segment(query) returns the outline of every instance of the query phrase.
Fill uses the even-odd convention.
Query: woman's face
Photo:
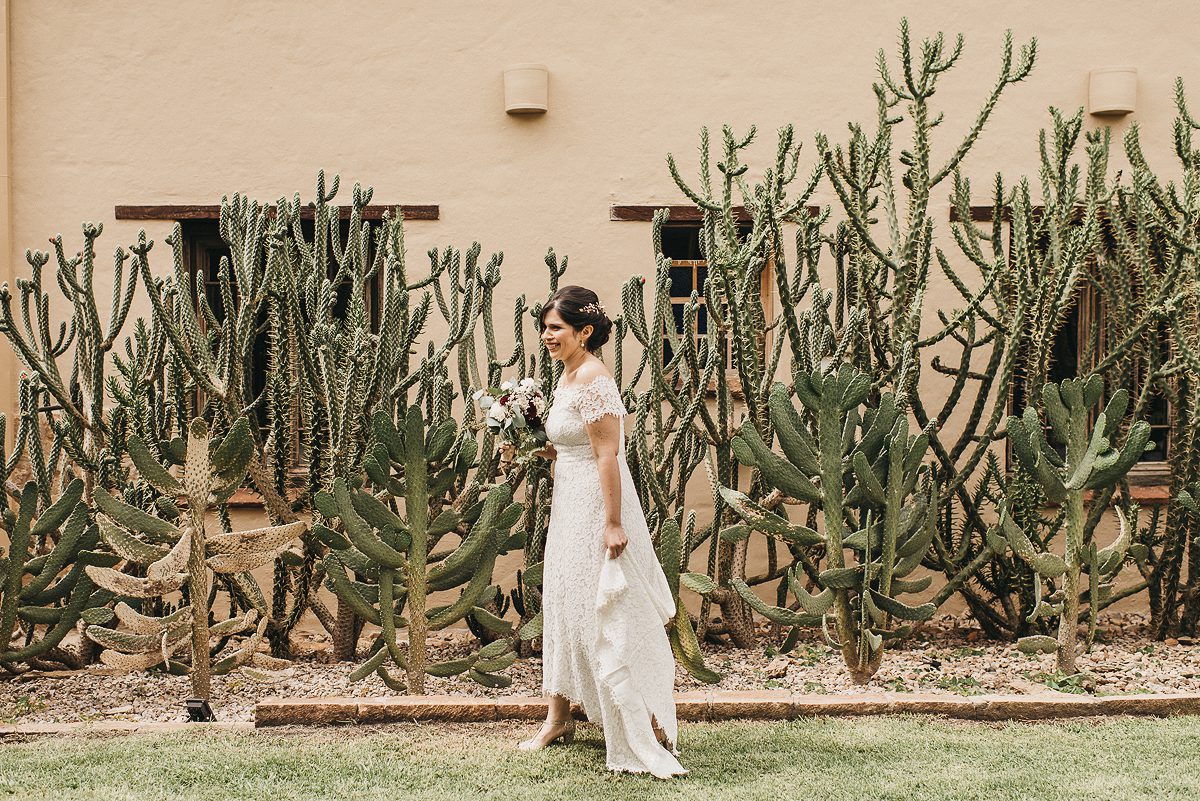
[[[551,309],[544,317],[541,338],[552,360],[563,361],[568,360],[584,349],[584,344],[589,334],[591,326],[585,326],[581,332],[577,330],[564,320],[555,309]]]

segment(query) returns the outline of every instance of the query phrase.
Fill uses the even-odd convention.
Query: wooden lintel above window
[[[991,223],[993,218],[994,206],[988,205],[984,206],[970,206],[971,221]],[[1012,222],[1012,206],[1006,205],[1001,208],[1001,218],[1003,222]],[[1040,204],[1031,205],[1031,212],[1035,220],[1039,219],[1045,212],[1045,207]],[[962,218],[956,206],[950,208],[950,221],[955,222],[961,222]],[[1085,210],[1084,206],[1076,205],[1074,211],[1074,220],[1082,220]],[[1102,219],[1106,213],[1104,209],[1100,209],[1099,213]]]
[[[220,205],[116,205],[114,217],[118,220],[158,220],[173,221],[196,220],[219,220]],[[440,205],[399,205],[405,220],[439,220]],[[380,220],[386,211],[393,211],[397,205],[372,204],[362,208],[362,219],[367,220]],[[314,211],[313,206],[306,206],[300,211],[302,219],[312,219]],[[341,219],[350,219],[351,207],[342,205],[339,209]],[[272,205],[268,210],[273,214],[275,209]]]
[[[669,209],[669,222],[698,222],[703,219],[703,215],[699,207],[692,205],[621,205],[615,204],[610,207],[610,220],[617,221],[632,221],[647,222],[652,221],[655,212],[659,209]],[[751,218],[744,206],[734,206],[733,210],[739,222],[750,222]],[[805,207],[811,216],[816,216],[820,211],[820,207],[813,205]]]
[[[985,206],[970,206],[970,219],[974,222],[991,222],[993,218],[994,206],[989,205]],[[950,220],[953,222],[963,222],[962,218],[957,207],[951,207],[950,214]],[[1002,209],[1002,220],[1007,221],[1011,221],[1012,217],[1011,207],[1005,205]]]
[[[634,221],[645,222],[652,221],[655,211],[665,208],[669,210],[669,222],[697,222],[703,219],[702,211],[696,206],[690,205],[611,205],[610,210],[610,220],[617,221]],[[740,221],[749,221],[749,216],[743,206],[736,206],[732,208]]]

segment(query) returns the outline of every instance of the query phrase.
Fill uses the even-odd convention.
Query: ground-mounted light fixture
[[[185,702],[189,722],[211,722],[215,721],[215,716],[207,699],[187,699]]]
[[[505,110],[509,115],[542,114],[548,111],[548,70],[544,64],[522,63],[508,66],[504,71],[504,88]]]
[[[1137,89],[1137,68],[1130,66],[1120,66],[1092,69],[1089,74],[1089,113],[1094,115],[1117,116],[1128,114],[1135,110]]]

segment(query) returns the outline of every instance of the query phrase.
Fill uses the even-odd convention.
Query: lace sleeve
[[[613,415],[622,418],[628,413],[614,380],[610,376],[602,375],[576,389],[574,404],[580,416],[585,423],[592,423],[607,415]]]

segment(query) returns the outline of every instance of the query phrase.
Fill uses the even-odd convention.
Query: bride
[[[543,687],[548,699],[548,715],[538,734],[518,746],[524,750],[539,750],[558,740],[570,744],[576,731],[569,704],[580,703],[590,720],[603,724],[609,769],[667,778],[687,773],[676,758],[677,725],[673,698],[674,660],[664,628],[676,608],[654,550],[626,460],[624,440],[625,407],[612,376],[594,352],[607,341],[612,324],[593,290],[569,285],[558,290],[541,311],[542,343],[563,368],[545,423],[551,444],[542,454],[557,462],[543,573]]]

